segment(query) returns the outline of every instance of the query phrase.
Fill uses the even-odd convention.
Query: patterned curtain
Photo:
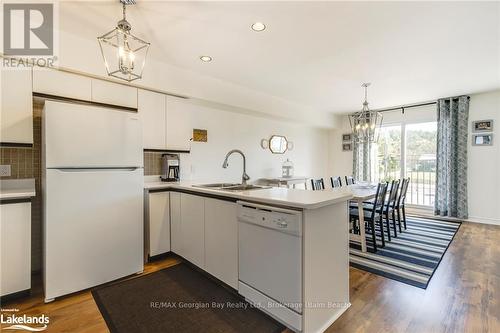
[[[461,96],[457,98],[443,99],[438,100],[437,105],[438,128],[437,135],[437,164],[435,198],[435,215],[455,217],[464,219],[468,217],[467,188],[467,163],[468,129],[469,96]]]
[[[372,181],[371,168],[371,150],[372,144],[369,142],[360,143],[354,142],[353,149],[353,172],[354,178],[358,181],[365,181],[370,182]]]

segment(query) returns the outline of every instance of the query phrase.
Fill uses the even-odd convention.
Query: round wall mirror
[[[288,142],[285,136],[276,135],[272,135],[269,141],[269,148],[273,154],[284,154],[286,151],[288,147]]]

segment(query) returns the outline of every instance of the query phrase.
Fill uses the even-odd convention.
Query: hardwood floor
[[[350,269],[351,306],[326,332],[500,332],[500,226],[463,223],[426,290],[424,290],[353,268]],[[44,332],[108,332],[107,328],[89,290],[59,299],[49,304],[44,304],[40,278],[34,281],[35,285],[32,296],[16,302],[2,304],[2,308],[18,308],[21,314],[35,315],[45,314],[50,317],[49,329]],[[179,263],[179,259],[170,257],[147,265],[143,274],[147,274]]]

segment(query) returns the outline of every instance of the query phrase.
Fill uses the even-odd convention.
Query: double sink
[[[244,191],[253,190],[264,189],[271,188],[268,186],[262,186],[249,184],[227,183],[213,183],[211,184],[207,184],[193,185],[193,187],[204,188],[216,190],[229,191]]]

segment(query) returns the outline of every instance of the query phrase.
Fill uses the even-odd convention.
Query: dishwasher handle
[[[288,214],[293,215],[302,215],[302,211],[289,209],[285,208],[271,206],[254,203],[247,202],[243,201],[237,201],[237,205],[238,204],[244,207],[262,210],[270,212],[276,212]]]

